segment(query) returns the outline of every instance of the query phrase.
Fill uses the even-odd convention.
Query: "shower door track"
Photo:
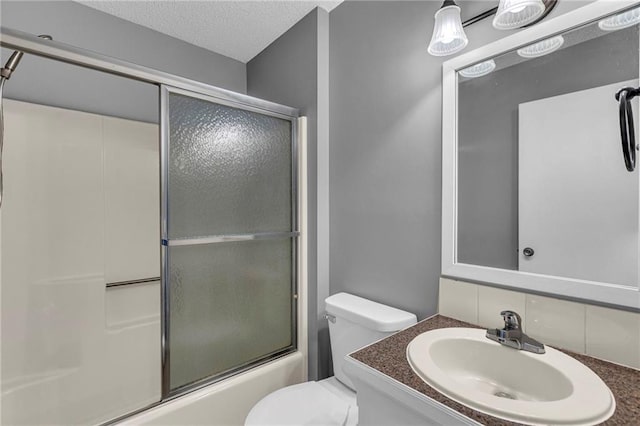
[[[245,95],[211,85],[115,58],[54,40],[46,40],[29,33],[0,26],[0,46],[30,54],[158,86],[162,105],[168,90],[178,93],[182,90],[190,95],[225,105],[289,120],[292,124],[292,215],[294,228],[292,232],[202,237],[209,239],[240,238],[251,239],[293,237],[293,299],[297,300],[297,278],[299,270],[299,261],[297,257],[298,217],[298,190],[297,159],[298,155],[297,120],[300,116],[298,109]],[[168,357],[166,329],[162,331],[161,342],[163,363],[162,380],[162,395],[159,401],[106,421],[101,425],[111,425],[148,410],[155,408],[183,395],[228,378],[240,372],[287,355],[297,347],[297,321],[294,321],[292,337],[294,342],[292,346],[265,355],[260,360],[252,361],[216,376],[202,379],[189,385],[184,386],[173,392],[169,392],[166,361]],[[155,278],[114,283],[106,286],[112,287],[150,281]],[[161,316],[166,320],[166,300],[164,300]],[[169,241],[161,241],[161,250],[169,245]],[[293,318],[297,317],[297,306],[294,302]],[[167,137],[161,133],[161,143]],[[160,225],[166,232],[166,222]],[[166,159],[161,158],[161,169]],[[202,243],[214,243],[218,241],[207,241]],[[163,281],[163,292],[167,290]],[[164,119],[161,111],[160,120]]]

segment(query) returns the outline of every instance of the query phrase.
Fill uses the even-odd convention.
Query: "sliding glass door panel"
[[[295,118],[244,105],[170,88],[163,88],[162,100],[163,118],[162,157],[163,275],[163,396],[171,396],[246,369],[296,349],[296,217]]]
[[[288,231],[292,229],[291,199],[292,193],[292,152],[291,148],[292,128],[290,121],[280,118],[215,103],[179,94],[170,93],[169,158],[169,238],[184,238],[200,236],[245,233]]]
[[[171,317],[170,327],[171,343],[171,387],[176,388],[213,375],[219,374],[258,359],[263,356],[292,346],[291,249],[291,239],[278,240],[267,240],[191,246],[170,247]]]

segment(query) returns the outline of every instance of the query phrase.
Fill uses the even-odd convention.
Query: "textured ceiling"
[[[247,62],[294,25],[298,21],[318,5],[330,11],[342,2],[342,0],[324,1],[292,0],[265,0],[251,1],[241,0],[229,1],[211,0],[207,1],[175,0],[107,0],[77,0],[79,3],[171,36],[187,42],[241,61]]]

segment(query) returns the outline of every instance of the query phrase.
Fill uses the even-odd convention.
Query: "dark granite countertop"
[[[479,412],[453,401],[432,388],[413,372],[406,358],[406,348],[413,338],[426,331],[443,328],[454,327],[463,327],[480,328],[474,325],[439,315],[436,315],[398,333],[364,348],[350,355],[353,358],[453,409],[480,423],[493,426],[517,424]],[[640,425],[640,370],[629,368],[580,354],[562,350],[566,354],[570,355],[590,368],[608,385],[614,395],[616,402],[616,409],[614,415],[603,425]]]

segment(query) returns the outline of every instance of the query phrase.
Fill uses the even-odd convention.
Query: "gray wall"
[[[558,51],[543,57],[523,62],[495,72],[481,78],[467,80],[459,84],[459,174],[458,261],[465,263],[511,269],[518,269],[518,106],[522,103],[610,84],[638,77],[638,28],[632,27],[625,30],[610,33]],[[612,93],[611,112],[617,115],[617,107]]]
[[[346,291],[414,312],[422,318],[437,312],[441,233],[441,66],[443,59],[432,57],[427,52],[435,13],[441,2],[383,1],[346,1],[330,13],[330,263],[331,293]],[[470,41],[465,51],[470,51],[514,32],[493,30],[490,17],[465,29]],[[582,6],[588,2],[560,2],[547,19]],[[495,2],[487,2],[485,10],[495,6]]]
[[[0,24],[4,27],[36,34],[50,34],[58,41],[156,69],[242,93],[246,92],[246,66],[241,62],[195,46],[160,33],[70,1],[3,1],[0,7]],[[76,67],[26,54],[17,70],[5,87],[7,97],[25,101],[145,121],[158,121],[158,94],[155,86]],[[2,64],[11,52],[2,48]]]
[[[326,120],[326,87],[328,83],[328,76],[326,70],[326,55],[328,36],[328,13],[321,9],[316,9],[310,13],[247,64],[247,91],[249,95],[300,108],[301,114],[308,117],[308,177],[309,181],[308,208],[309,243],[308,282],[309,306],[308,318],[309,326],[309,375],[311,379],[323,378],[329,375],[329,350],[328,333],[326,321],[321,320],[323,301],[329,291],[327,279],[322,279],[321,270],[329,266],[318,258],[323,247],[319,242],[322,236],[322,219],[316,213],[319,207],[321,196],[317,191],[320,184],[317,177],[323,173],[317,168],[317,160],[319,153],[326,149],[326,138],[323,134],[329,126]]]
[[[440,6],[440,2],[359,1],[343,3],[330,13],[330,263],[331,293],[345,291],[416,313],[421,319],[437,312],[438,282],[440,273],[441,193],[441,59],[430,56],[427,51],[434,14]]]

